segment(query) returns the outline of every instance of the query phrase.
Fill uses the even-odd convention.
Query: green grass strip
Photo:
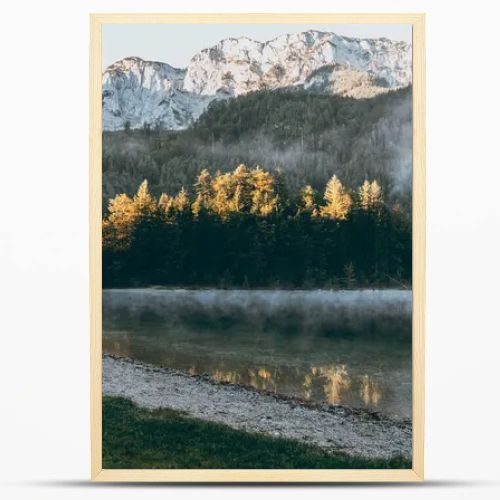
[[[232,429],[227,426],[185,416],[179,412],[165,409],[150,411],[138,407],[129,400],[112,397],[103,397],[103,469],[175,469],[179,468],[208,469],[394,469],[404,469],[411,468],[411,461],[399,457],[390,460],[358,458],[342,454],[331,454],[315,446],[304,444],[291,440],[271,437],[260,434]]]

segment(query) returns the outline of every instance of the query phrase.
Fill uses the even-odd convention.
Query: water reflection
[[[338,366],[327,366],[311,367],[310,371],[303,376],[302,391],[295,395],[307,401],[314,399],[320,400],[322,399],[330,404],[339,404],[346,403],[352,399],[353,393],[357,391],[365,407],[370,408],[377,408],[382,398],[382,389],[371,376],[365,375],[352,379],[345,365]],[[228,383],[249,385],[258,389],[276,393],[286,392],[285,387],[280,387],[282,381],[284,386],[291,383],[290,374],[286,370],[275,369],[273,374],[266,366],[255,369],[248,369],[243,372],[227,371],[216,369],[207,374],[215,381]],[[191,375],[202,375],[206,374],[203,369],[197,369],[194,365],[188,370]],[[318,397],[322,391],[324,398]],[[303,374],[299,371],[297,379]],[[312,398],[314,393],[316,397]]]
[[[306,401],[310,400],[312,396],[313,380],[313,375],[307,373],[304,377],[304,381],[302,385],[303,389],[303,397]]]
[[[351,379],[348,374],[345,366],[342,365],[338,367],[319,367],[318,372],[322,378],[326,379],[323,389],[325,394],[326,401],[331,404],[340,404],[343,399],[343,395],[350,390],[352,383]]]
[[[227,360],[201,359],[196,363],[185,364],[183,355],[165,356],[159,364],[184,370],[193,375],[207,375],[217,382],[248,385],[260,390],[294,396],[307,401],[326,402],[330,404],[343,404],[375,410],[388,408],[394,405],[394,394],[390,384],[385,384],[388,394],[387,400],[384,399],[384,383],[380,375],[356,372],[352,373],[346,364],[309,366],[305,364],[296,367],[284,366],[246,366],[240,362],[238,367],[228,368],[231,362]],[[104,351],[150,362],[160,359],[146,354],[147,350],[133,348],[129,342],[114,340],[110,342],[104,339]],[[398,412],[391,411],[408,417],[408,412],[401,401],[397,403],[400,407]],[[107,333],[106,337],[116,335]]]
[[[382,399],[382,390],[374,380],[368,375],[364,375],[361,382],[360,395],[365,405],[368,406],[377,407]]]
[[[153,295],[140,291],[104,291],[103,296],[103,351],[189,372],[208,375],[218,382],[250,385],[258,389],[292,396],[311,401],[367,408],[405,417],[411,416],[411,335],[411,316],[403,303],[411,299],[411,295],[396,294],[395,306],[391,308],[388,293],[384,294],[387,310],[382,313],[376,299],[376,291],[373,296],[364,295],[365,309],[357,301],[351,312],[343,294],[339,305],[336,301],[336,292],[318,294],[314,292],[273,292],[272,297],[238,295],[250,309],[241,309],[233,294],[227,296],[232,305],[225,307],[224,292],[213,292],[210,301],[200,301],[199,292],[194,292],[191,301],[189,292],[184,292],[184,302],[174,291],[156,291]],[[292,323],[289,307],[296,306]],[[309,327],[297,328],[298,323]],[[260,318],[254,323],[250,318]]]

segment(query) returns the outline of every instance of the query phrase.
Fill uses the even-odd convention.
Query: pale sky
[[[130,56],[136,56],[143,59],[164,62],[179,68],[186,67],[191,57],[201,50],[213,46],[224,38],[245,36],[261,42],[270,40],[282,34],[306,31],[311,29],[360,38],[375,38],[384,37],[395,40],[400,40],[411,43],[412,33],[412,26],[407,24],[263,24],[108,24],[102,26],[102,55],[103,69],[119,59]]]

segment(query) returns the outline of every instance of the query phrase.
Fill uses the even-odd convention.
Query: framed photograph
[[[98,481],[243,482],[423,481],[424,409],[425,172],[424,14],[91,14],[90,21],[90,243],[92,479]]]

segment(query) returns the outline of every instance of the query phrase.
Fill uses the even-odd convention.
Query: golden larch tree
[[[371,207],[371,185],[369,181],[365,180],[361,187],[358,189],[359,203],[360,208],[364,210],[369,210]]]
[[[175,216],[175,198],[164,193],[162,193],[159,199],[158,204],[159,209],[161,213],[164,213],[168,220]]]
[[[382,190],[380,186],[376,180],[374,180],[370,185],[370,196],[371,206],[374,208],[378,208],[383,203]]]
[[[136,212],[138,217],[147,216],[153,215],[157,209],[157,200],[150,194],[148,186],[148,181],[145,179],[140,185],[136,194],[133,199],[133,207]]]
[[[232,204],[231,202],[232,211],[239,212],[246,212],[250,210],[251,204],[251,200],[252,188],[250,180],[251,175],[248,169],[244,164],[240,164],[234,171],[232,174]]]
[[[197,216],[203,208],[207,210],[210,208],[211,199],[212,195],[212,179],[207,169],[203,169],[198,176],[195,185],[196,198],[192,205],[192,211],[195,216]]]
[[[339,220],[345,220],[349,214],[352,206],[352,199],[350,195],[335,174],[328,182],[326,186],[324,197],[326,205],[321,207],[320,212],[323,217]]]
[[[227,216],[231,209],[229,199],[231,192],[231,185],[232,181],[230,173],[223,174],[218,172],[215,176],[212,182],[212,187],[213,195],[211,203],[211,208],[213,212],[223,217]]]
[[[190,200],[189,195],[183,186],[181,190],[174,199],[174,206],[177,212],[179,213],[186,212],[190,207]]]
[[[131,236],[134,224],[137,219],[137,213],[134,207],[133,200],[125,194],[118,194],[108,202],[108,215],[103,222],[103,243],[104,247],[111,248],[117,250],[124,250],[128,248],[131,242]]]
[[[375,180],[370,183],[368,180],[365,180],[362,186],[358,190],[359,204],[360,208],[366,211],[375,210],[381,206],[383,202],[381,186]]]
[[[315,194],[314,190],[311,185],[306,185],[301,191],[301,200],[302,206],[305,210],[310,211],[312,212],[315,208]]]
[[[255,214],[264,215],[264,216],[276,211],[278,204],[278,197],[275,192],[274,179],[270,173],[263,170],[259,167],[257,167],[251,171],[250,181],[251,179],[251,205],[250,212]]]

